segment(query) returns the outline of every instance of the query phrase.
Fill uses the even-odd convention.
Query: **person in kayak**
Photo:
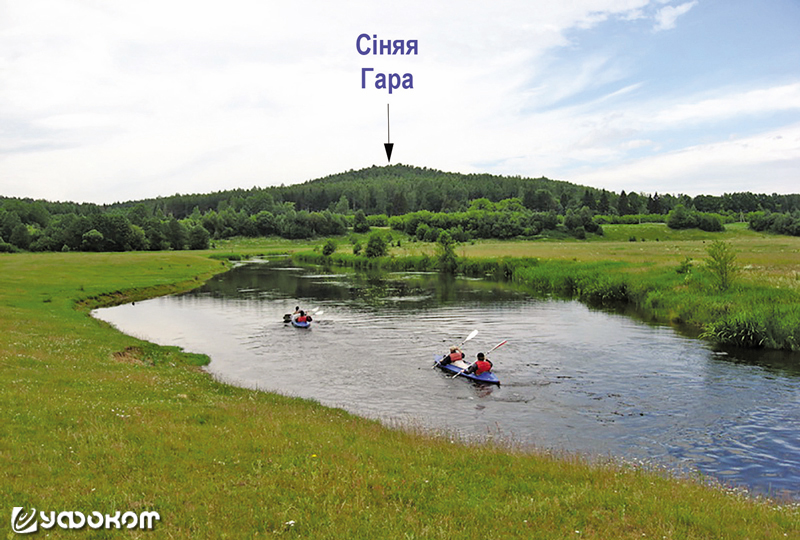
[[[312,320],[311,316],[306,314],[303,310],[299,310],[299,314],[295,319],[295,321],[299,323],[307,322],[311,322]]]
[[[473,374],[480,375],[486,372],[490,372],[493,366],[492,362],[485,357],[484,353],[480,352],[477,355],[477,360],[466,369],[465,372],[467,374]]]
[[[296,306],[294,312],[290,314],[285,314],[284,317],[284,322],[287,323],[292,321],[293,320],[297,321],[297,316],[298,318],[301,311],[299,307],[300,306]]]
[[[465,354],[462,352],[458,346],[450,346],[450,353],[442,358],[439,362],[440,365],[446,365],[459,360],[463,360],[465,358]]]

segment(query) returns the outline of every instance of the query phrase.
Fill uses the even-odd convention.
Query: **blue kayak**
[[[307,321],[301,322],[299,322],[292,318],[291,323],[294,327],[301,328],[309,328],[311,325],[311,323]]]
[[[501,385],[499,379],[491,372],[485,372],[479,375],[474,374],[461,373],[464,369],[468,368],[471,364],[462,360],[443,365],[439,363],[442,358],[444,358],[444,355],[435,355],[434,358],[435,366],[454,375],[460,372],[459,378],[462,377],[481,383]]]

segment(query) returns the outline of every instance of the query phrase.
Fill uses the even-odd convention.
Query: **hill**
[[[28,250],[37,251],[75,250],[106,251],[184,249],[204,249],[212,239],[277,235],[290,239],[343,234],[357,217],[374,216],[370,224],[386,225],[392,217],[404,232],[415,234],[420,217],[436,228],[461,229],[467,237],[483,238],[492,237],[534,236],[563,224],[570,233],[583,238],[583,232],[600,232],[598,225],[609,223],[639,223],[643,221],[665,221],[667,214],[675,208],[682,226],[693,227],[704,220],[717,226],[705,230],[720,230],[724,221],[744,221],[746,217],[759,229],[793,235],[800,232],[800,215],[789,215],[800,210],[800,195],[737,193],[714,196],[667,195],[612,192],[552,179],[453,173],[399,164],[344,172],[290,186],[257,187],[202,194],[183,194],[104,205],[0,197],[0,251]],[[482,224],[477,223],[473,210],[482,210]],[[401,228],[396,220],[403,216],[409,216]],[[419,212],[433,213],[441,217],[419,216]],[[764,212],[757,216],[745,216],[752,212]],[[703,213],[718,214],[710,218]]]

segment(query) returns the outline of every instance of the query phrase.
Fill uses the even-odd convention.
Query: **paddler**
[[[301,311],[299,306],[296,306],[294,312],[291,314],[285,314],[284,317],[284,322],[287,323],[292,321],[293,320],[297,320]]]
[[[477,353],[477,358],[476,362],[469,366],[465,371],[466,374],[470,374],[475,373],[476,375],[480,375],[486,372],[490,372],[493,366],[492,362],[481,352]]]
[[[465,357],[465,355],[458,346],[450,346],[450,353],[442,358],[439,362],[440,365],[446,365],[459,360],[463,360]]]
[[[312,317],[302,310],[300,310],[298,314],[294,319],[296,322],[301,323],[310,322],[312,321]]]

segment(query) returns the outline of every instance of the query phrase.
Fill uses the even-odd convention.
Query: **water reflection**
[[[510,437],[522,443],[598,455],[611,455],[669,466],[676,470],[693,470],[764,493],[797,492],[800,478],[800,408],[800,374],[796,355],[714,350],[702,342],[681,336],[669,327],[649,325],[621,315],[592,310],[577,302],[533,298],[508,284],[447,278],[434,274],[382,274],[272,267],[263,264],[241,266],[191,293],[99,311],[98,316],[137,336],[211,355],[210,372],[231,383],[310,398],[369,417],[456,430],[467,435]],[[510,342],[492,355],[502,387],[477,386],[430,369],[433,355],[464,339],[475,328],[480,334],[464,348],[470,358],[505,339]],[[310,330],[299,330],[283,324],[283,315],[298,306],[323,309]]]

